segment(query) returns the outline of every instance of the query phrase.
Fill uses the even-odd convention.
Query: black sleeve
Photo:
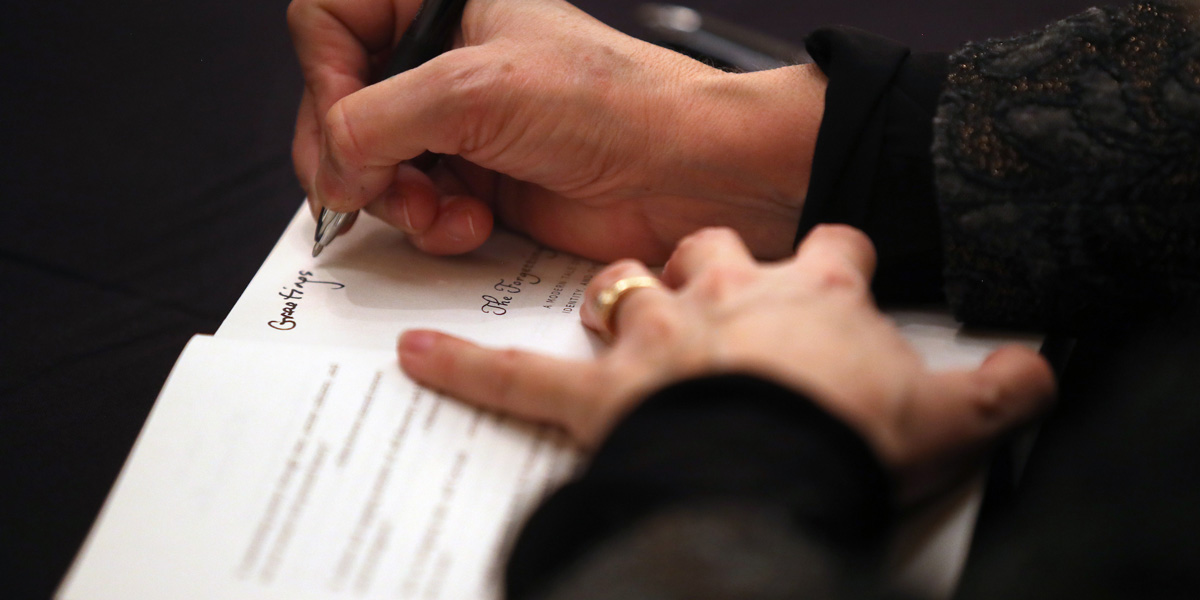
[[[796,241],[819,223],[845,223],[863,230],[874,241],[879,257],[874,291],[881,301],[929,301],[941,299],[941,245],[931,162],[932,122],[948,68],[946,54],[916,53],[892,41],[850,28],[838,27],[817,30],[807,40],[808,51],[829,79],[823,120],[820,128],[812,168],[812,177]]]
[[[654,590],[674,590],[674,597],[690,597],[686,590],[703,590],[708,598],[791,598],[803,591],[822,590],[825,597],[843,596],[847,586],[867,586],[870,579],[849,574],[873,573],[874,545],[889,516],[890,494],[886,476],[867,446],[855,433],[804,398],[771,382],[744,376],[719,376],[680,383],[658,392],[619,424],[580,477],[551,496],[530,519],[514,548],[508,565],[506,591],[510,599],[549,598],[594,598],[655,597]]]

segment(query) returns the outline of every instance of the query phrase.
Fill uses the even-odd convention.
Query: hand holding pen
[[[438,55],[448,47],[453,32],[460,20],[466,0],[425,0],[414,20],[393,50],[388,70],[388,76],[396,75],[421,65]],[[312,256],[316,257],[352,220],[351,213],[331,211],[322,206],[318,219]]]
[[[398,25],[412,21],[416,0],[294,0],[288,14],[307,84],[298,119],[294,155],[297,171],[315,205],[343,213],[361,209],[406,233],[411,244],[431,254],[459,254],[475,249],[489,237],[494,219],[549,246],[599,260],[633,257],[662,263],[680,239],[703,226],[722,225],[737,229],[760,259],[789,256],[807,187],[811,158],[823,107],[825,78],[814,67],[802,65],[758,73],[730,74],[617,32],[560,0],[469,0],[451,50],[370,86],[372,70],[389,53]],[[426,172],[408,163],[429,151],[443,158]]]

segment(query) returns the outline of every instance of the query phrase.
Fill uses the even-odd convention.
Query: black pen
[[[421,65],[445,51],[449,45],[454,28],[459,24],[467,0],[425,0],[411,24],[394,48],[386,77],[390,77]],[[314,238],[313,257],[317,257],[326,246],[335,238],[354,213],[343,213],[321,208]]]

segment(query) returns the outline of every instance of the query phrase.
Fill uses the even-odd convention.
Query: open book
[[[63,600],[179,598],[264,599],[401,598],[483,600],[497,597],[505,549],[535,502],[569,474],[581,457],[559,432],[474,409],[413,384],[398,369],[393,345],[407,327],[436,328],[491,346],[518,347],[562,356],[591,357],[601,346],[581,325],[577,315],[585,286],[600,265],[541,247],[519,236],[498,231],[484,247],[464,257],[439,258],[422,255],[381,222],[365,217],[316,259],[310,258],[313,220],[302,208],[215,336],[194,337],[176,364],[94,528],[57,594]],[[944,314],[913,312],[894,315],[905,334],[935,368],[978,364],[1003,338],[966,335]]]

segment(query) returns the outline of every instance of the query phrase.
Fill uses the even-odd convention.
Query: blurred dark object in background
[[[692,0],[674,2],[786,41],[800,42],[809,31],[823,25],[849,25],[897,40],[917,50],[949,50],[969,40],[1006,36],[1035,28],[1101,3],[1087,0],[926,0],[844,0],[819,2],[799,0]],[[641,34],[634,9],[639,3],[626,0],[582,0],[573,3],[601,20],[623,31],[636,35]]]

